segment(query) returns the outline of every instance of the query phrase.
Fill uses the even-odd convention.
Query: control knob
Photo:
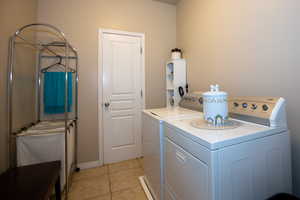
[[[267,111],[269,109],[268,105],[264,104],[262,107],[263,111]]]
[[[252,104],[251,108],[252,110],[256,110],[257,109],[257,105],[256,104]]]
[[[242,106],[243,108],[247,108],[248,106],[248,104],[247,103],[243,103]]]
[[[199,101],[200,104],[203,104],[203,98],[201,96],[198,101]]]

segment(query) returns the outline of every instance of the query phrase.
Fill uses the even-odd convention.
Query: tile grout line
[[[106,167],[108,168],[107,171],[108,174],[106,175],[108,175],[109,185],[110,199],[111,200],[112,200],[112,190],[111,186],[112,188],[111,183],[110,170],[109,165]]]
[[[140,156],[139,158],[136,158],[136,159],[138,163],[140,168],[142,168],[140,160]]]
[[[142,170],[143,169],[144,170],[142,163],[141,162],[143,161],[141,161],[143,157],[139,157],[141,158],[138,158],[138,162]]]

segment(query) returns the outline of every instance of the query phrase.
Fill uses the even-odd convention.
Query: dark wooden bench
[[[56,200],[61,200],[60,177],[60,170],[61,166],[60,161],[53,161],[55,162],[50,162],[32,165],[20,167],[14,169],[10,169],[0,175],[0,199],[7,200],[48,200],[52,193],[54,186],[55,188],[55,192]]]

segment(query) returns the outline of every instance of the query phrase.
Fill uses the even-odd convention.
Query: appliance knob
[[[243,103],[242,106],[243,108],[247,108],[248,106],[248,104],[247,103]]]
[[[200,104],[203,104],[203,98],[201,96],[198,101],[199,101]]]
[[[257,109],[257,105],[256,104],[252,104],[252,108],[251,106],[252,110],[256,110]]]
[[[263,111],[267,111],[269,109],[268,105],[264,104],[262,107]]]
[[[234,107],[238,107],[239,105],[239,103],[235,102],[234,103]]]

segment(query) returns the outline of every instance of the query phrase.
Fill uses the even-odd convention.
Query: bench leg
[[[60,180],[60,176],[59,176],[55,184],[55,192],[56,200],[61,200],[61,187]]]

